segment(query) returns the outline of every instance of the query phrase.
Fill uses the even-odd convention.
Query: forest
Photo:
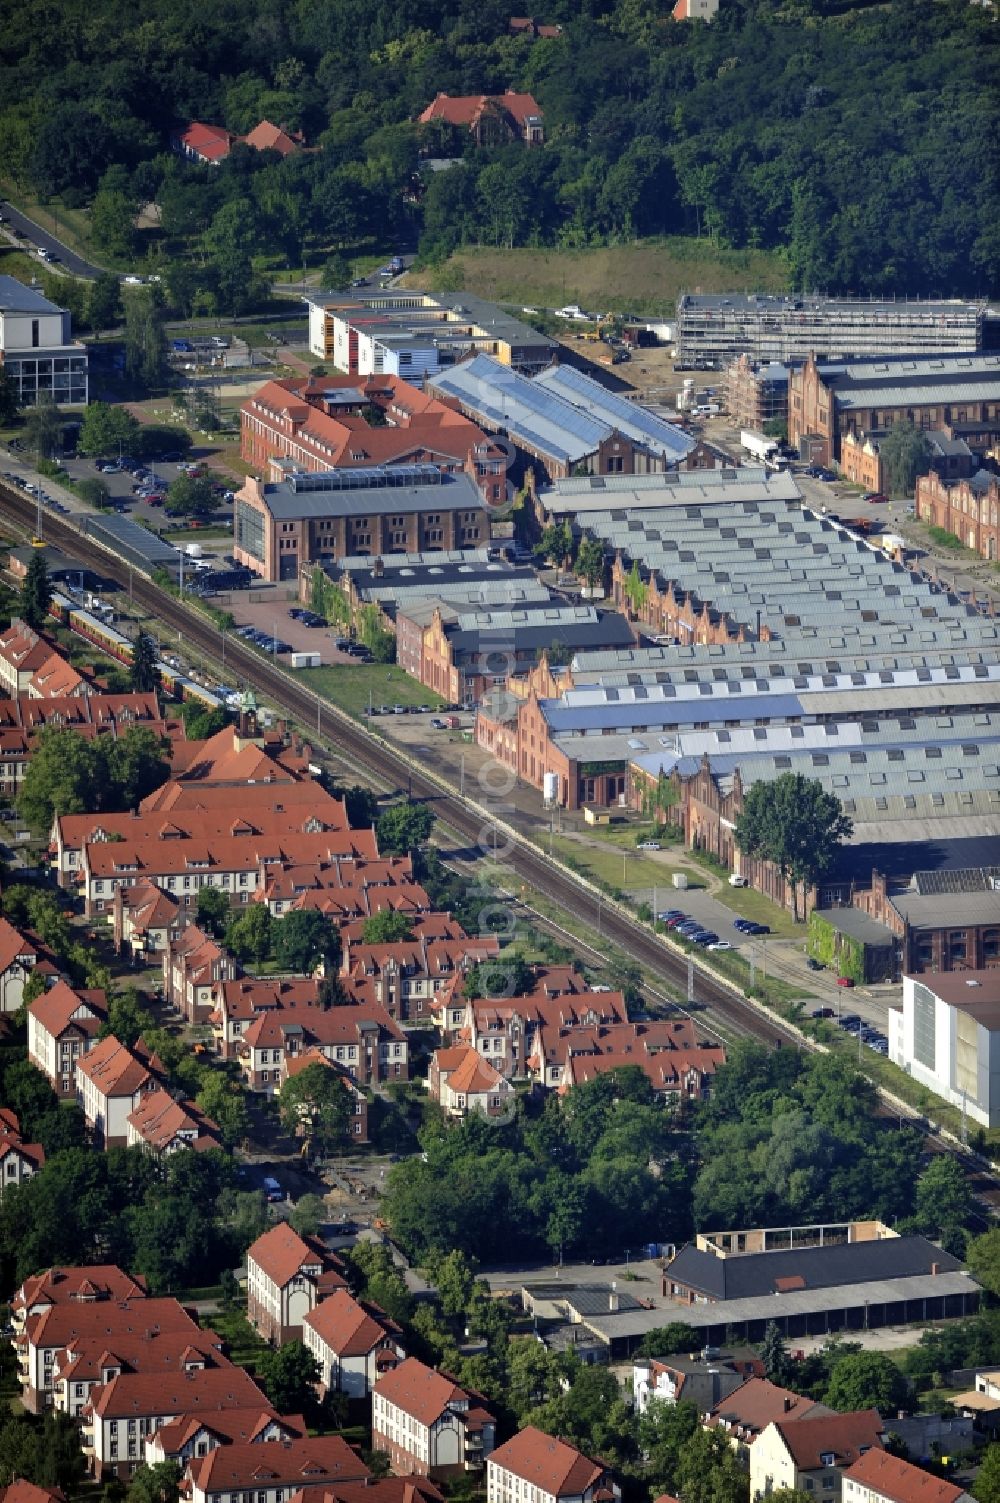
[[[281,8],[256,0],[148,0],[136,24],[123,25],[119,0],[9,0],[0,17],[0,164],[13,191],[87,213],[92,247],[112,265],[155,264],[178,311],[236,311],[259,300],[269,272],[410,246],[433,269],[460,245],[585,247],[669,234],[784,252],[792,287],[841,292],[969,295],[995,293],[999,285],[994,17],[962,0],[725,0],[713,24],[673,22],[667,0],[550,0],[537,19],[563,26],[556,38],[509,35],[510,4],[492,0],[303,0]],[[437,93],[500,92],[530,90],[544,111],[546,144],[479,149],[467,130],[413,123]],[[244,134],[263,118],[303,135],[308,148],[283,158],[238,144],[216,168],[188,163],[170,151],[171,132],[197,119]],[[452,161],[447,170],[427,171],[428,159]]]

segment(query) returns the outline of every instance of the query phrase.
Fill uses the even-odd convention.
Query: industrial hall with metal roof
[[[976,603],[960,599],[919,569],[913,569],[787,494],[795,480],[746,469],[736,484],[721,470],[686,476],[574,478],[539,496],[554,511],[600,492],[602,504],[576,512],[577,528],[603,543],[612,602],[654,644],[573,654],[566,669],[540,673],[527,694],[477,715],[476,740],[532,787],[553,789],[565,808],[626,805],[680,825],[687,843],[750,875],[754,886],[784,903],[785,884],[762,863],[752,868],[736,853],[732,831],[747,787],[794,771],[818,782],[839,800],[854,829],[827,887],[809,901],[852,902],[871,885],[876,863],[892,880],[867,908],[893,945],[919,910],[906,895],[917,872],[929,869],[980,871],[1000,861],[1000,623]],[[968,942],[969,958],[1000,957],[1000,895],[987,893],[983,921]]]

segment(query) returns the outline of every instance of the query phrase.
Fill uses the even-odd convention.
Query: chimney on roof
[[[936,1262],[931,1264],[930,1272],[932,1276],[937,1276],[940,1272],[940,1264]]]
[[[793,1408],[795,1400],[791,1395],[786,1395],[783,1401],[784,1412],[787,1413]]]

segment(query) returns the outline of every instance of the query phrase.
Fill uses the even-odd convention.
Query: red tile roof
[[[179,137],[181,144],[200,157],[210,161],[220,160],[228,156],[233,142],[236,138],[222,127],[197,122],[193,122]]]
[[[848,1468],[842,1476],[872,1489],[893,1503],[955,1503],[965,1495],[962,1488],[946,1480],[932,1475],[917,1467],[882,1450],[874,1449],[868,1451]]]
[[[14,1308],[27,1310],[75,1302],[85,1306],[92,1301],[140,1299],[146,1296],[145,1281],[141,1275],[130,1276],[115,1265],[86,1265],[78,1267],[52,1267],[26,1279],[15,1294],[12,1304]]]
[[[495,1450],[488,1459],[488,1466],[502,1468],[557,1497],[580,1495],[602,1478],[606,1470],[602,1464],[588,1458],[573,1446],[530,1426],[521,1430],[510,1440]]]
[[[481,1053],[469,1044],[452,1050],[438,1051],[438,1069],[447,1072],[447,1088],[453,1092],[466,1095],[480,1095],[510,1090],[507,1081]],[[442,1053],[459,1057],[449,1065],[442,1065],[439,1058]]]
[[[35,946],[10,924],[6,918],[0,917],[0,974],[4,973],[17,960],[33,960],[36,953]]]
[[[155,1150],[162,1151],[182,1140],[188,1141],[194,1148],[205,1149],[221,1146],[218,1125],[203,1113],[193,1101],[176,1101],[165,1089],[159,1088],[146,1093],[127,1120],[143,1142]]]
[[[103,992],[92,991],[85,994],[74,991],[65,981],[61,980],[29,1004],[28,1012],[52,1038],[58,1038],[71,1022],[91,1023],[93,1032],[107,1019],[107,1010]],[[81,1018],[74,1017],[77,1012],[81,1014]]]
[[[504,94],[453,97],[441,92],[419,117],[419,123],[427,123],[435,119],[443,119],[449,124],[461,126],[472,126],[488,107],[492,106],[509,113],[521,128],[529,117],[542,117],[542,111],[533,96],[508,90]]]
[[[325,831],[313,834],[285,832],[172,840],[164,840],[158,836],[117,842],[94,841],[84,844],[84,866],[94,878],[114,877],[124,872],[154,876],[189,874],[196,871],[249,872],[279,860],[305,861],[358,858],[371,859],[378,855],[374,830],[356,831]]]
[[[414,1357],[408,1357],[401,1364],[378,1379],[373,1391],[425,1426],[433,1424],[453,1402],[466,1399],[470,1396],[450,1378],[428,1367]]]
[[[221,1410],[210,1414],[183,1414],[156,1430],[155,1447],[168,1458],[179,1457],[184,1446],[192,1442],[202,1429],[218,1439],[219,1444],[247,1442],[257,1442],[262,1433],[272,1426],[278,1426],[282,1438],[300,1438],[308,1434],[304,1416],[276,1416],[269,1407],[253,1406]]]
[[[125,1373],[94,1390],[89,1408],[101,1419],[122,1418],[145,1415],[176,1416],[180,1414],[267,1405],[267,1399],[248,1374],[239,1368],[231,1366],[224,1368],[198,1370],[169,1377],[163,1373],[139,1374]]]
[[[791,1422],[777,1421],[776,1427],[798,1470],[811,1471],[822,1468],[821,1456],[830,1453],[834,1456],[834,1465],[844,1468],[853,1463],[865,1448],[881,1447],[885,1427],[876,1409],[868,1409],[823,1417],[798,1419]]]
[[[420,1475],[367,1480],[361,1483],[338,1483],[331,1486],[318,1485],[305,1487],[291,1495],[287,1503],[444,1503],[443,1495],[430,1480]]]
[[[299,1236],[286,1222],[278,1222],[252,1244],[246,1257],[281,1288],[305,1265],[318,1265],[322,1273],[331,1272],[339,1276],[343,1270],[343,1263],[316,1238]],[[346,1281],[340,1278],[340,1284],[346,1288]]]
[[[113,1297],[81,1302],[75,1300],[50,1306],[35,1315],[29,1315],[25,1323],[25,1334],[31,1345],[61,1350],[68,1347],[76,1348],[85,1343],[108,1346],[152,1339],[161,1334],[180,1333],[189,1341],[199,1340],[205,1335],[187,1310],[173,1297],[147,1298],[140,1289],[134,1296],[122,1298],[116,1289]]]
[[[370,1476],[370,1471],[341,1435],[324,1435],[286,1441],[268,1441],[223,1445],[188,1463],[187,1474],[193,1488],[203,1492],[234,1491],[242,1488],[250,1490],[278,1485],[318,1483],[341,1480],[361,1480]]]
[[[133,1097],[151,1083],[153,1077],[140,1059],[113,1035],[108,1035],[77,1061],[77,1071],[90,1080],[100,1094],[105,1097]]]
[[[24,1480],[16,1480],[4,1488],[0,1488],[0,1503],[64,1503],[64,1493],[58,1488],[49,1489]]]
[[[177,814],[228,809],[244,812],[248,810],[248,801],[255,802],[254,790],[243,784],[220,784],[179,781],[175,779],[164,784],[143,800],[139,807],[141,813],[166,812]],[[283,781],[280,786],[270,785],[266,792],[255,796],[266,800],[267,807],[283,811],[304,807],[317,812],[327,824],[334,825],[339,817],[339,827],[346,828],[348,823],[344,801],[328,793],[320,784],[311,779],[297,782]]]
[[[803,1397],[764,1378],[753,1377],[749,1379],[716,1405],[710,1415],[710,1423],[756,1433],[762,1432],[771,1421],[798,1419],[811,1415],[817,1416],[833,1414],[832,1410],[812,1399]]]
[[[249,146],[258,150],[276,150],[284,157],[299,149],[301,143],[294,139],[286,132],[263,118],[242,140]]]
[[[304,1325],[309,1326],[333,1352],[341,1358],[368,1354],[388,1336],[397,1340],[401,1335],[400,1328],[375,1304],[357,1300],[345,1289],[333,1292],[304,1317]]]

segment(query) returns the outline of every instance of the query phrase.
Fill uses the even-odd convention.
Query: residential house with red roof
[[[442,1478],[480,1470],[493,1451],[495,1440],[495,1419],[481,1396],[458,1385],[448,1376],[431,1369],[417,1359],[410,1357],[378,1378],[372,1391],[372,1448],[388,1453],[391,1470],[398,1475],[412,1474]]]
[[[275,1092],[279,1095],[285,1083],[313,1065],[336,1073],[349,1099],[349,1107],[345,1130],[355,1144],[368,1143],[368,1100],[365,1093],[341,1065],[335,1065],[318,1047],[311,1047],[300,1053],[284,1055],[280,1064],[280,1078]],[[296,1134],[305,1140],[308,1136],[307,1123],[303,1121]]]
[[[190,923],[177,934],[162,954],[164,1000],[191,1024],[202,1024],[208,1021],[215,1007],[216,990],[219,984],[236,978],[240,971],[238,963],[232,955],[196,924]]]
[[[258,1503],[282,1503],[291,1493],[303,1487],[364,1480],[371,1475],[368,1469],[342,1435],[306,1436],[288,1440],[263,1440],[219,1446],[187,1463],[182,1486],[189,1503],[213,1503],[214,1499],[241,1497]]]
[[[0,1503],[65,1503],[65,1494],[58,1488],[46,1488],[22,1479],[14,1479],[10,1484],[0,1489]]]
[[[40,699],[25,692],[0,701],[0,791],[10,798],[16,797],[23,782],[38,733],[47,727],[72,729],[86,741],[106,735],[116,738],[137,723],[145,725],[159,735],[167,736],[176,729],[173,722],[163,720],[155,694],[131,694],[111,695],[100,693]]]
[[[232,725],[228,725],[204,741],[178,741],[171,746],[171,769],[173,779],[187,783],[226,784],[245,788],[247,784],[270,784],[312,780],[306,775],[311,753],[309,746],[298,746],[294,739],[287,748],[282,741],[269,744],[267,739],[253,735]],[[143,801],[142,812],[164,807],[171,797],[169,783]]]
[[[73,1298],[26,1313],[20,1326],[16,1326],[14,1341],[24,1406],[37,1414],[54,1405],[75,1416],[83,1405],[94,1383],[108,1380],[120,1371],[126,1351],[135,1352],[159,1335],[181,1334],[187,1343],[205,1339],[193,1317],[173,1298],[148,1299],[144,1291],[113,1267],[111,1282],[98,1279],[77,1282],[77,1290],[92,1291],[93,1297]],[[76,1381],[83,1385],[82,1393],[66,1387],[65,1372],[83,1352],[96,1362],[86,1374],[82,1371]],[[57,1378],[61,1362],[63,1369],[62,1388]]]
[[[11,1318],[16,1338],[22,1333],[27,1319],[57,1305],[91,1305],[102,1301],[146,1298],[145,1281],[141,1275],[133,1277],[112,1264],[73,1267],[54,1267],[25,1279],[10,1302]]]
[[[429,938],[425,931],[417,932],[408,940],[382,944],[366,944],[363,939],[352,940],[350,927],[342,933],[341,975],[355,979],[370,979],[375,997],[393,1018],[403,1022],[430,1019],[431,1004],[444,988],[477,964],[499,955],[499,939],[494,935],[453,938]]]
[[[222,127],[193,121],[185,129],[174,134],[172,141],[175,150],[190,160],[206,165],[217,165],[228,156],[237,137]]]
[[[42,1144],[26,1142],[21,1135],[19,1119],[13,1111],[7,1108],[0,1108],[0,1200],[6,1190],[22,1184],[40,1169],[46,1160]]]
[[[261,1012],[244,1030],[238,1054],[241,1071],[249,1088],[272,1096],[280,1087],[284,1062],[289,1057],[317,1049],[362,1086],[377,1085],[393,1080],[406,1081],[409,1077],[409,1047],[405,1033],[378,1003],[365,1001],[327,1009],[321,1007],[315,997],[306,1004]]]
[[[39,953],[38,941],[25,936],[4,918],[0,916],[0,1014],[10,1014],[18,1011],[23,1002],[24,985],[35,966]]]
[[[528,1065],[532,1077],[541,1085],[562,1090],[594,1074],[631,1064],[644,1070],[655,1089],[700,1097],[712,1073],[725,1062],[725,1050],[702,1040],[692,1019],[659,1019],[646,1022],[617,1022],[609,1024],[581,1024],[549,1015],[535,1027]]]
[[[52,1372],[54,1408],[77,1419],[87,1405],[92,1389],[123,1373],[162,1373],[166,1375],[231,1366],[222,1349],[222,1340],[214,1331],[200,1328],[192,1321],[193,1331],[182,1328],[164,1331],[154,1325],[131,1333],[114,1331],[107,1335],[73,1338],[66,1349],[56,1354]]]
[[[428,1075],[428,1093],[451,1117],[463,1117],[472,1112],[479,1112],[490,1118],[504,1119],[511,1109],[515,1088],[473,1045],[461,1044],[434,1051]]]
[[[128,1136],[128,1119],[146,1094],[156,1089],[158,1083],[149,1066],[151,1061],[140,1040],[134,1051],[127,1048],[113,1035],[108,1035],[77,1060],[76,1071],[77,1098],[97,1147],[125,1147]]]
[[[539,986],[526,996],[492,999],[466,999],[459,1034],[508,1079],[527,1077],[538,1029],[548,1026],[550,1031],[573,1027],[595,1027],[627,1022],[627,1012],[622,992],[580,990],[549,996]]]
[[[305,1487],[292,1494],[287,1503],[444,1503],[443,1494],[426,1478],[409,1476],[405,1477],[369,1478],[362,1483],[340,1483],[330,1486]]]
[[[25,694],[33,698],[60,697],[67,694],[71,697],[90,692],[91,686],[72,670],[52,642],[19,618],[14,618],[8,628],[0,633],[0,685],[6,696],[13,697]],[[62,673],[59,664],[68,670],[69,677]]]
[[[179,903],[150,882],[144,880],[131,887],[116,887],[112,903],[113,938],[116,950],[129,956],[138,964],[147,962],[148,958],[163,954],[180,933],[183,926]]]
[[[742,1462],[746,1464],[750,1447],[769,1424],[775,1421],[787,1421],[833,1415],[834,1411],[821,1403],[795,1393],[771,1382],[765,1377],[754,1377],[749,1379],[710,1409],[706,1418],[706,1428],[719,1428],[728,1435]]]
[[[257,150],[274,150],[284,157],[300,149],[303,144],[302,138],[291,134],[263,118],[245,137],[227,130],[223,127],[196,121],[174,132],[171,139],[173,148],[177,153],[198,164],[216,166],[229,157],[234,145],[241,143]]]
[[[205,1151],[222,1146],[218,1125],[191,1100],[176,1100],[166,1089],[159,1087],[145,1093],[126,1121],[126,1146],[140,1146],[157,1155],[168,1155],[184,1149]]]
[[[708,1412],[752,1377],[765,1377],[763,1364],[754,1349],[745,1347],[710,1351],[688,1355],[680,1354],[658,1358],[635,1358],[633,1362],[633,1404],[638,1415],[644,1413],[650,1401],[675,1404],[683,1400],[694,1403],[700,1414]]]
[[[493,1453],[487,1463],[487,1499],[489,1503],[547,1503],[563,1500],[567,1503],[611,1503],[621,1497],[620,1488],[603,1463],[589,1458],[572,1445],[530,1426],[523,1429]]]
[[[367,1398],[382,1374],[404,1361],[406,1356],[400,1328],[380,1307],[371,1302],[356,1299],[345,1289],[332,1292],[303,1318],[303,1342],[316,1360],[321,1372],[319,1391],[321,1399],[331,1392],[340,1392],[351,1398]]]
[[[112,907],[115,888],[145,879],[171,894],[186,910],[194,906],[201,887],[217,887],[227,893],[232,904],[247,903],[266,879],[267,868],[274,862],[291,862],[373,860],[378,854],[375,830],[242,834],[175,839],[152,836],[136,840],[91,841],[84,844],[79,884],[88,918]]]
[[[299,376],[266,382],[241,406],[241,450],[243,459],[263,473],[265,480],[282,481],[290,469],[322,473],[341,468],[406,464],[433,464],[446,473],[466,472],[474,481],[487,501],[498,503],[505,497],[507,458],[505,451],[464,414],[391,374],[362,377],[329,377]]]
[[[928,1472],[884,1450],[870,1449],[842,1473],[841,1496],[842,1503],[974,1503],[971,1495],[957,1484]]]
[[[533,39],[555,39],[562,35],[563,26],[538,22],[534,17],[518,17],[510,17],[509,24],[509,33],[516,37],[527,36]]]
[[[342,1263],[318,1238],[299,1236],[287,1222],[278,1222],[256,1240],[247,1252],[248,1318],[265,1339],[279,1345],[287,1341],[302,1339],[304,1318],[328,1294],[347,1287]]]
[[[271,1408],[264,1394],[245,1371],[235,1366],[189,1370],[173,1375],[162,1373],[123,1373],[96,1387],[81,1415],[81,1442],[96,1481],[101,1482],[111,1477],[128,1478],[143,1461],[146,1442],[158,1429],[185,1414],[202,1414],[209,1417],[222,1411],[252,1408]]]
[[[411,858],[407,856],[379,856],[372,860],[344,862],[337,860],[300,864],[289,862],[269,864],[263,881],[253,900],[266,902],[273,916],[278,917],[293,909],[314,908],[336,919],[361,921],[387,908],[413,917],[430,908],[430,900],[425,890],[413,880]]]
[[[182,1414],[156,1429],[145,1445],[144,1458],[146,1465],[152,1466],[165,1461],[174,1461],[183,1469],[189,1461],[205,1456],[216,1447],[240,1444],[301,1439],[309,1433],[303,1415],[276,1416],[271,1409],[258,1404],[245,1408],[233,1408],[205,1413]]]
[[[53,1089],[61,1099],[75,1098],[77,1089],[76,1068],[78,1063],[96,1044],[98,1032],[107,1020],[107,1002],[103,990],[74,990],[62,979],[29,1003],[27,1011],[28,1037],[28,1057],[47,1077]]]
[[[318,1004],[318,983],[311,977],[277,979],[248,977],[223,978],[212,986],[213,1009],[209,1016],[217,1054],[224,1060],[238,1058],[245,1034],[250,1025],[262,1014]]]
[[[544,116],[536,100],[529,94],[508,89],[502,95],[451,96],[439,92],[432,103],[419,115],[419,124],[427,124],[437,121],[469,130],[480,147],[496,146],[519,140],[528,145],[541,145],[544,140]]]
[[[558,1053],[555,1060],[561,1076],[558,1090],[562,1093],[605,1074],[627,1068],[638,1068],[645,1074],[653,1090],[659,1094],[686,1100],[700,1100],[707,1096],[713,1075],[726,1062],[725,1049],[720,1045],[707,1045],[685,1049],[658,1048],[647,1036],[647,1027],[656,1025],[626,1024],[605,1029],[598,1027],[568,1030],[558,1045],[564,1061],[560,1067]]]
[[[288,804],[271,790],[244,789],[240,807],[202,808],[56,815],[50,838],[60,886],[68,886],[82,869],[84,847],[91,842],[139,842],[153,840],[177,842],[193,839],[270,835],[285,833],[313,834],[328,830],[345,830],[349,827],[342,801],[330,798],[324,805],[321,789],[309,803],[295,801]]]
[[[842,1497],[842,1474],[868,1451],[883,1448],[886,1428],[877,1410],[869,1409],[825,1416],[771,1421],[750,1447],[750,1479],[752,1496],[764,1495],[785,1488],[807,1492],[820,1503],[829,1503]]]
[[[247,135],[241,138],[244,144],[261,151],[272,150],[285,157],[302,148],[303,140],[300,134],[291,134],[263,118]]]

